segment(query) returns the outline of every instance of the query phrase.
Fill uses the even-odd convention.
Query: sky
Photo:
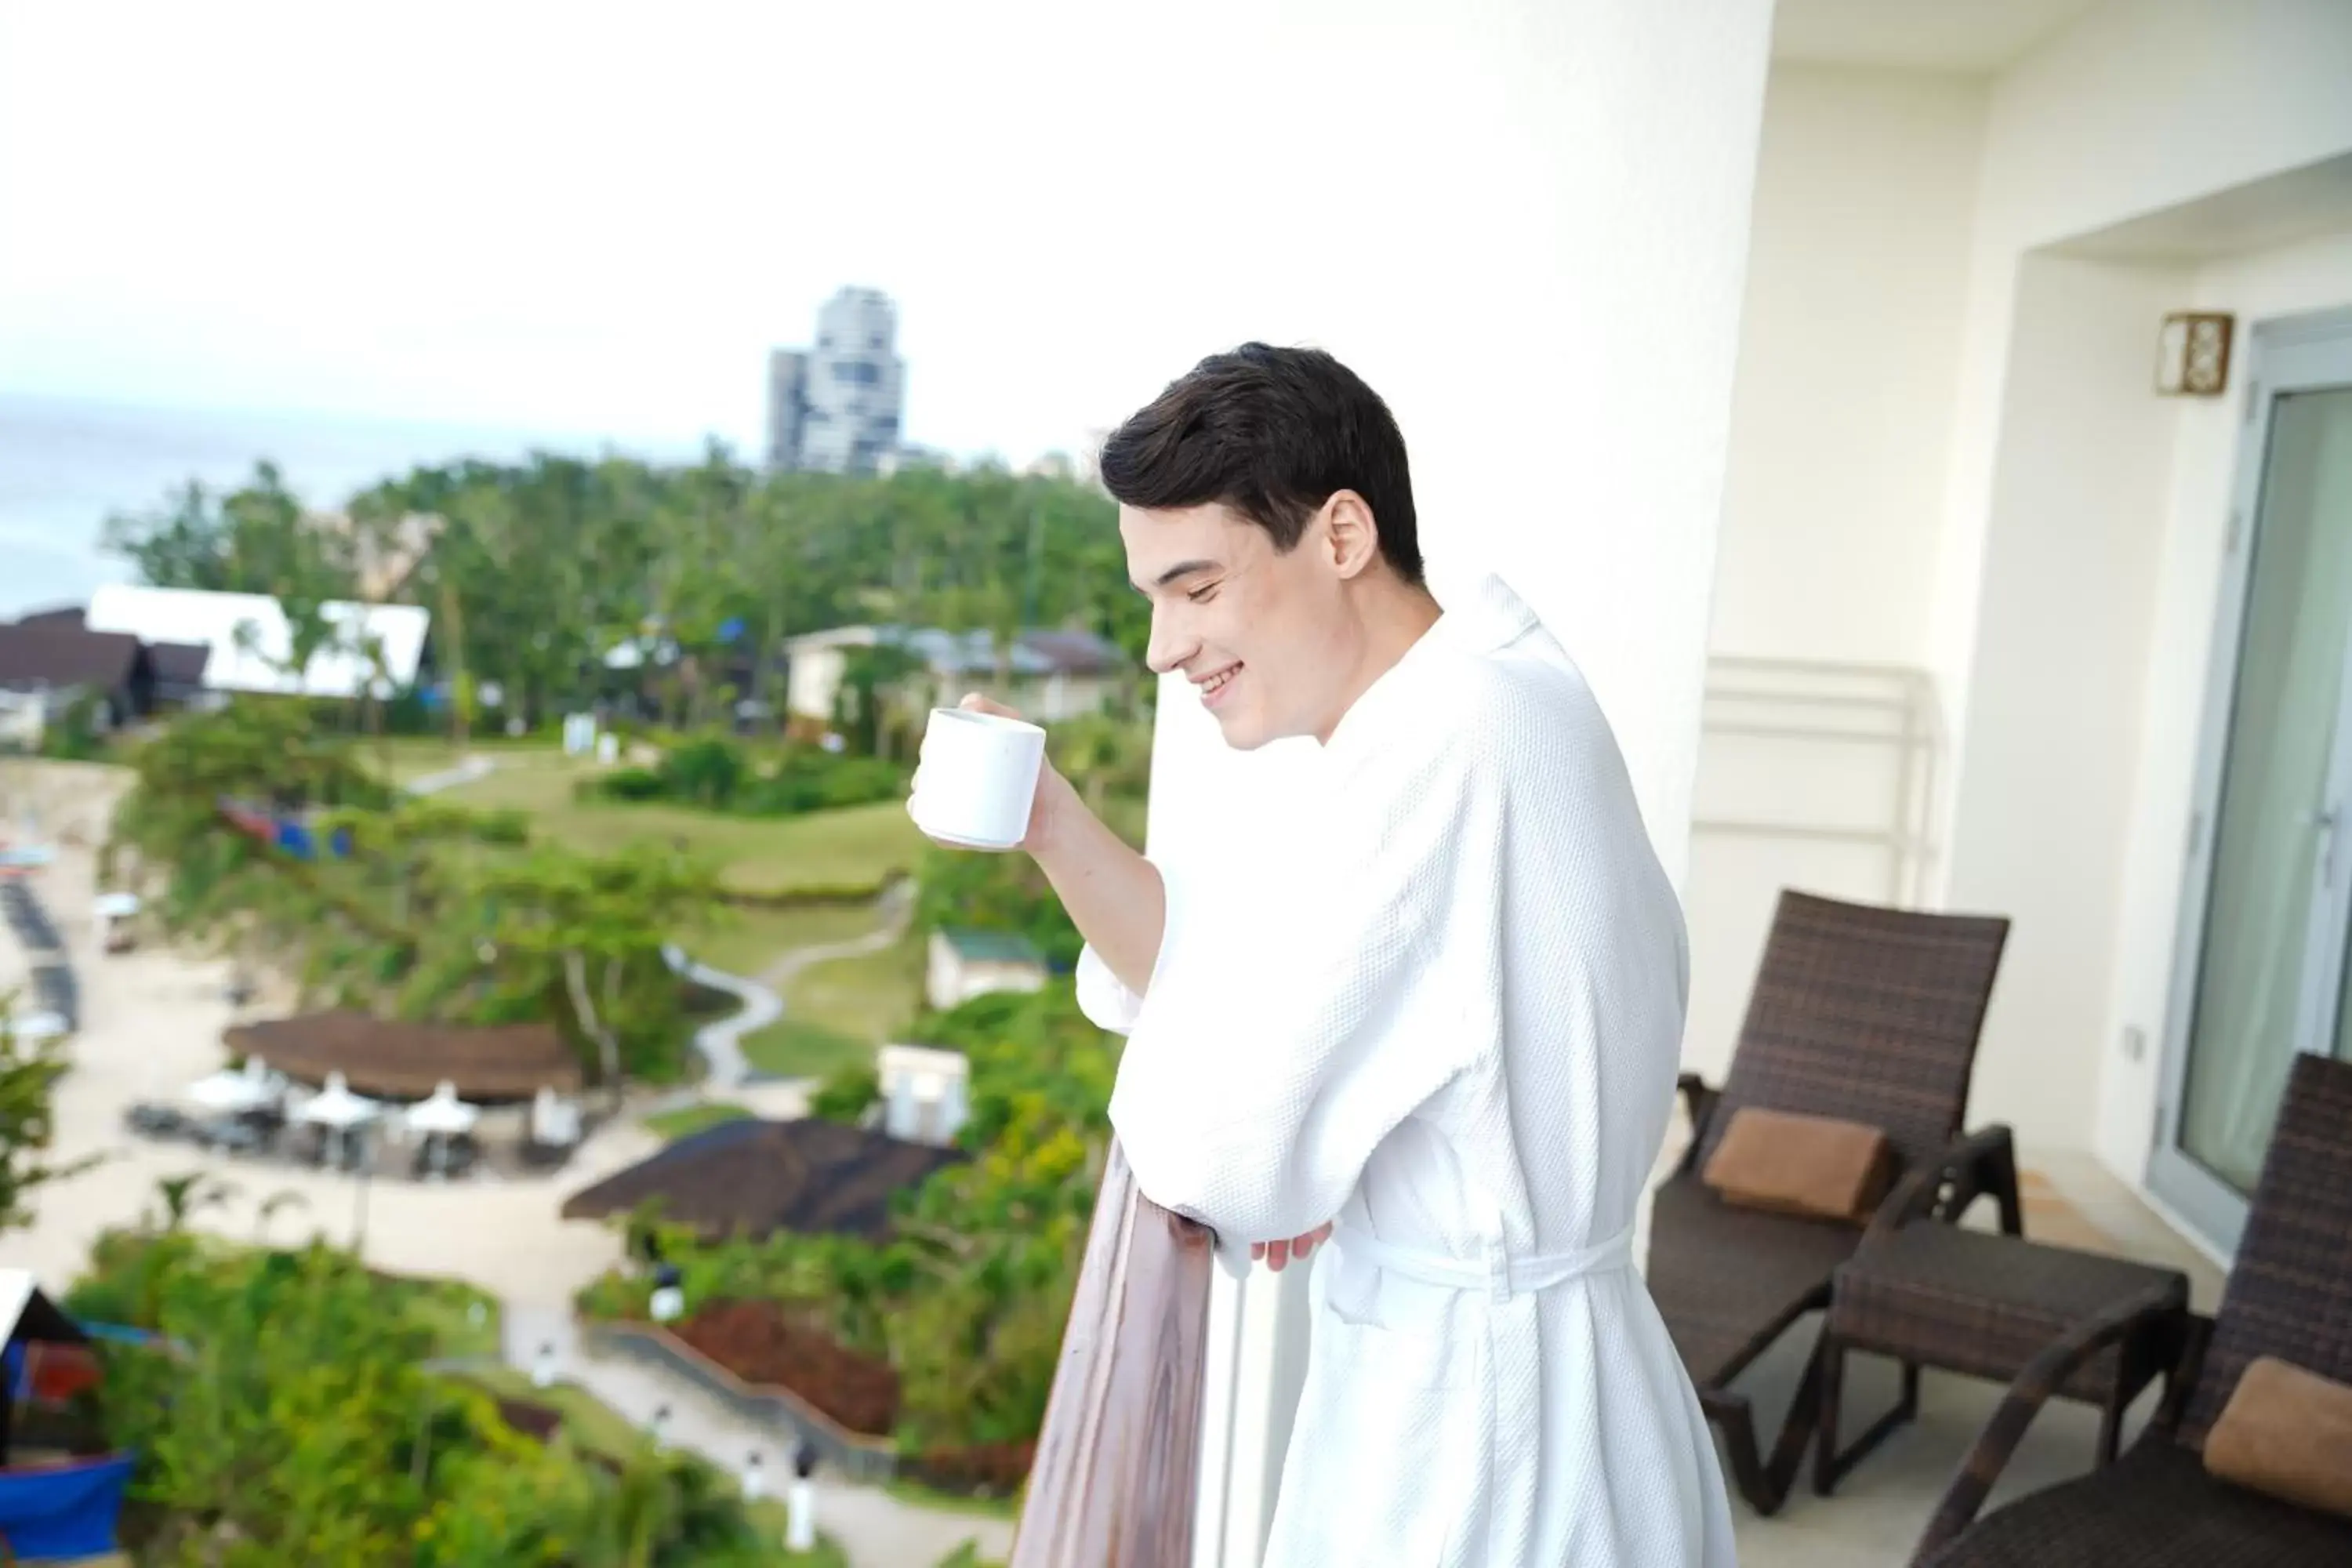
[[[75,595],[125,569],[97,548],[103,516],[156,506],[166,484],[235,482],[263,437],[311,504],[337,505],[357,480],[436,457],[510,457],[530,444],[675,458],[715,435],[747,458],[761,453],[767,353],[809,342],[820,304],[844,285],[880,287],[898,303],[908,440],[968,458],[1079,453],[1202,356],[1251,339],[1329,346],[1387,390],[1411,430],[1453,423],[1466,454],[1486,450],[1496,416],[1480,396],[1533,319],[1524,305],[1569,195],[1527,124],[1561,104],[1561,71],[1541,68],[1543,10],[1507,0],[1192,0],[1181,16],[1143,0],[914,0],[337,5],[0,0],[0,615]]]
[[[1284,243],[1274,234],[1217,235],[1202,175],[1246,153],[1254,118],[1312,134],[1297,106],[1263,109],[1218,48],[1255,27],[1236,7],[1224,30],[1205,12],[1178,37],[1158,7],[1077,4],[408,5],[380,6],[0,2],[0,394],[586,433],[658,443],[717,435],[757,449],[766,349],[807,341],[819,303],[845,283],[882,287],[899,301],[910,440],[963,454],[1028,458],[1082,447],[1200,354],[1258,333],[1256,273],[1226,247]],[[1190,191],[1192,226],[1154,210],[1153,191]]]

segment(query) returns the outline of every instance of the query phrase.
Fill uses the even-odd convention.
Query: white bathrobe
[[[1561,648],[1505,585],[1490,577],[1444,617],[1347,715],[1293,800],[1246,874],[1193,878],[1167,866],[1168,922],[1146,1000],[1125,989],[1090,952],[1079,967],[1080,1002],[1101,1026],[1129,1034],[1110,1115],[1144,1194],[1214,1228],[1223,1256],[1338,1220],[1335,1246],[1318,1252],[1309,1368],[1283,1473],[1266,1568],[1727,1568],[1735,1559],[1720,1467],[1698,1401],[1630,1256],[1634,1215],[1670,1115],[1687,986],[1686,942],[1677,900],[1647,840],[1620,752],[1591,693]]]

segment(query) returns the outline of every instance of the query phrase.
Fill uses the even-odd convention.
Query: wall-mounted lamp
[[[2160,395],[2212,396],[2223,394],[2228,379],[2233,318],[2227,313],[2174,312],[2164,317],[2159,341],[2157,389]]]

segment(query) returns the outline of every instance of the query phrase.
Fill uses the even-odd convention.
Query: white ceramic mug
[[[918,826],[930,838],[971,848],[1000,850],[1016,847],[1025,837],[1045,753],[1045,731],[1033,723],[960,708],[935,708],[930,712],[921,750],[918,779],[908,810]]]

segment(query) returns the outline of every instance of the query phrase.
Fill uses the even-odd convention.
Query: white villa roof
[[[290,659],[291,638],[287,618],[278,600],[267,595],[102,584],[92,595],[84,622],[91,631],[130,633],[148,642],[203,643],[212,650],[203,680],[207,689],[350,698],[362,694],[373,681],[377,696],[387,697],[415,682],[431,616],[426,609],[411,605],[373,605],[334,600],[322,606],[334,640],[313,655],[299,679],[282,667]],[[360,644],[370,636],[381,644],[384,668],[383,681]],[[238,634],[248,623],[252,629],[247,638]]]

